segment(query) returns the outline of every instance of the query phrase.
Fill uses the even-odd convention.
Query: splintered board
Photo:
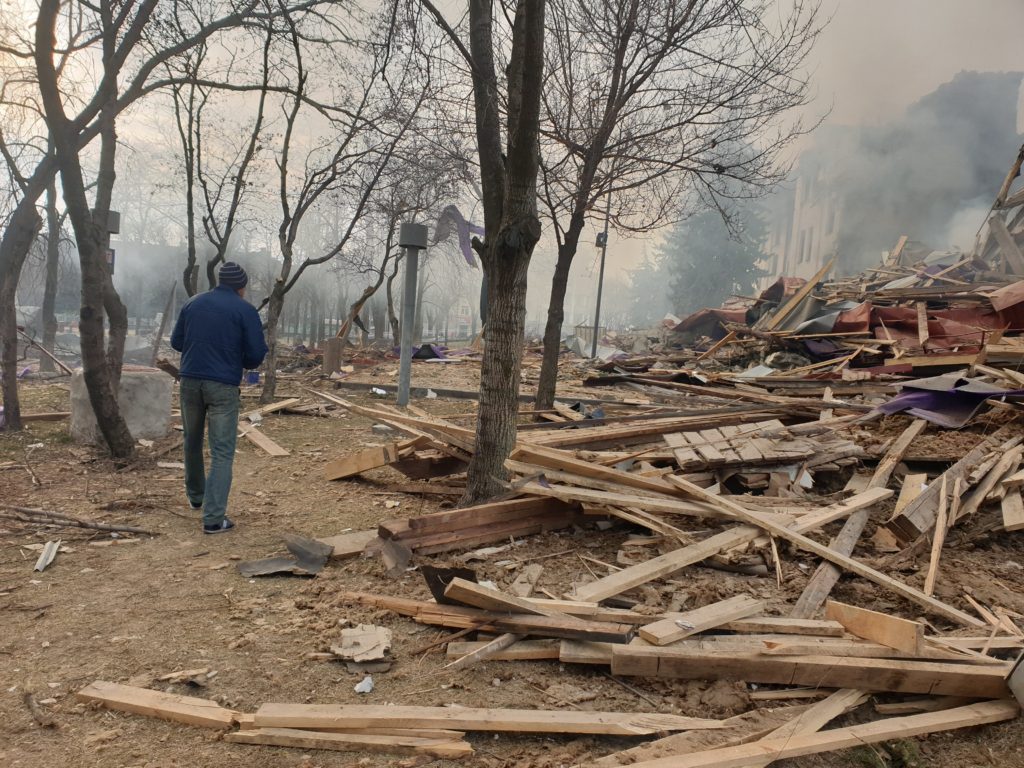
[[[77,693],[75,697],[82,701],[98,703],[107,709],[150,716],[191,725],[219,729],[230,728],[239,714],[210,700],[173,694],[105,681],[96,681]]]

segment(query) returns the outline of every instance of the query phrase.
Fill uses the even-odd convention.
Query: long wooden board
[[[694,497],[719,506],[740,518],[784,539],[807,551],[833,563],[921,606],[933,613],[970,627],[981,627],[986,625],[974,617],[859,562],[784,526],[778,524],[757,513],[752,512],[723,497],[719,497],[677,476],[667,476],[670,481],[689,491]]]
[[[791,613],[794,618],[812,618],[822,606],[841,575],[840,569],[830,562],[823,562],[818,567],[801,594]],[[888,483],[893,472],[913,442],[927,428],[927,422],[916,418],[892,444],[877,466],[869,482],[869,488],[884,488]],[[864,508],[849,516],[840,532],[830,543],[830,548],[845,556],[852,555],[869,519],[870,508]]]
[[[696,679],[730,679],[751,682],[838,688],[870,685],[872,690],[889,692],[954,695],[969,695],[980,698],[997,698],[1008,694],[1005,677],[1009,670],[1007,665],[980,665],[878,658],[846,658],[831,656],[795,656],[755,655],[742,652],[720,651],[711,652],[683,647],[665,647],[631,645],[612,646],[612,673],[665,678]]]
[[[1015,702],[1007,700],[985,702],[941,711],[886,719],[881,721],[823,731],[812,734],[796,734],[777,739],[766,739],[745,744],[660,758],[632,763],[631,768],[742,768],[766,759],[779,760],[832,751],[895,739],[904,739],[936,732],[976,726],[1010,720],[1018,716],[1019,708]]]
[[[458,758],[470,755],[474,752],[469,742],[459,740],[402,736],[327,732],[285,728],[257,728],[249,730],[242,730],[224,735],[225,741],[236,743],[356,752],[378,752],[402,754],[423,754],[441,758]]]
[[[81,701],[98,703],[107,709],[149,716],[196,726],[218,729],[226,729],[231,727],[238,713],[223,707],[213,701],[196,697],[178,695],[105,681],[97,680],[78,692],[75,697]]]
[[[559,659],[560,644],[574,641],[542,640],[520,640],[510,647],[503,649],[489,657],[493,660],[538,660]],[[446,655],[450,658],[459,658],[480,650],[490,644],[486,642],[449,642],[446,649]]]
[[[458,577],[451,580],[445,590],[445,596],[459,603],[484,610],[511,613],[523,613],[559,617],[567,617],[565,613],[546,607],[537,602],[505,594],[497,590]]]
[[[577,600],[596,602],[621,593],[654,579],[664,577],[721,552],[754,541],[761,534],[758,529],[746,525],[729,529],[689,546],[670,552],[577,588],[571,597]],[[840,516],[874,504],[893,493],[884,489],[874,489],[849,499],[834,508],[828,508]],[[795,531],[808,531],[837,518],[818,509],[799,518],[794,525]]]
[[[826,618],[839,622],[853,635],[911,654],[920,653],[924,642],[924,628],[922,624],[886,614],[830,600],[826,604]]]
[[[254,426],[240,428],[240,433],[247,439],[272,457],[278,457],[290,455],[288,451],[263,433]]]
[[[662,731],[721,728],[722,721],[654,713],[630,713],[557,710],[495,709],[460,707],[296,704],[266,703],[257,710],[254,722],[257,728],[290,728],[313,729],[336,727],[442,728],[469,731],[594,734],[630,736],[648,735]]]

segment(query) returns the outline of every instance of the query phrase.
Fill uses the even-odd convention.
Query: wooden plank
[[[689,491],[693,497],[715,505],[794,544],[798,547],[831,562],[919,605],[931,612],[962,624],[973,627],[985,626],[982,622],[967,614],[868,566],[819,543],[796,531],[780,525],[760,514],[746,509],[724,497],[719,497],[676,476],[667,476],[668,480]]]
[[[1019,445],[1011,447],[1008,442],[1001,447],[1008,449],[1002,453],[994,466],[964,500],[957,512],[957,519],[963,519],[977,512],[985,502],[987,496],[1005,476],[1013,472],[1019,464],[1024,453],[1024,449]]]
[[[826,605],[826,617],[842,624],[847,631],[856,636],[911,654],[920,654],[923,644],[923,626],[919,623],[851,605],[829,600]]]
[[[269,455],[274,457],[289,456],[289,452],[263,433],[256,426],[248,426],[240,429],[240,434]]]
[[[1014,701],[1003,700],[978,703],[941,711],[891,718],[874,722],[823,731],[811,734],[799,734],[777,739],[766,739],[739,745],[677,755],[632,763],[630,768],[743,768],[762,760],[780,760],[828,752],[892,740],[901,740],[931,733],[994,723],[1014,719],[1019,713],[1019,707]]]
[[[622,487],[648,491],[671,496],[679,495],[676,490],[660,478],[642,476],[576,458],[571,452],[538,445],[528,445],[520,443],[512,453],[510,458],[542,467],[559,470],[568,471],[581,476],[615,483]]]
[[[948,497],[946,489],[947,479],[944,475],[941,480],[941,485],[936,522],[933,532],[933,538],[930,555],[929,565],[926,575],[923,591],[926,595],[933,595],[937,577],[938,567],[942,549],[948,528],[947,523],[947,505]]]
[[[790,614],[796,618],[809,618],[818,613],[842,573],[833,563],[825,562],[820,564],[805,587]],[[893,443],[877,466],[868,484],[869,488],[884,488],[888,483],[893,472],[910,446],[927,427],[927,422],[916,418]],[[852,555],[869,519],[871,509],[867,508],[850,515],[840,532],[829,544],[830,548],[842,556]]]
[[[97,680],[75,694],[79,701],[98,703],[107,709],[144,715],[196,726],[218,729],[231,728],[238,713],[223,707],[213,701],[205,699],[168,693],[110,682]]]
[[[545,640],[521,640],[513,645],[492,655],[490,659],[503,661],[518,660],[541,660],[558,659],[562,643],[575,642],[564,640]],[[451,642],[447,644],[446,653],[449,658],[459,658],[479,650],[490,643],[484,642]]]
[[[21,420],[26,423],[30,422],[49,421],[58,421],[66,419],[71,416],[71,412],[40,412],[38,413],[25,413],[21,414]]]
[[[464,669],[493,658],[515,645],[525,637],[517,633],[504,633],[468,653],[445,665],[445,669],[452,671]]]
[[[1013,490],[1008,492],[1001,502],[1001,507],[1003,526],[1005,530],[1010,532],[1024,529],[1024,504],[1020,490]]]
[[[735,517],[703,503],[666,497],[662,498],[601,491],[555,484],[542,485],[534,481],[520,486],[520,491],[534,495],[584,503],[605,504],[624,507],[639,506],[648,511],[699,517],[728,518]]]
[[[333,548],[330,559],[349,559],[361,555],[379,538],[376,530],[370,530],[358,531],[316,539],[320,542]]]
[[[915,302],[918,337],[919,343],[922,349],[926,349],[929,336],[927,313],[927,303],[923,301]]]
[[[766,736],[761,740],[788,740],[796,736],[816,733],[834,719],[864,703],[868,697],[867,692],[857,689],[842,689],[834,692],[825,699],[812,705],[805,711],[790,721],[779,727]],[[775,761],[774,757],[766,755],[749,763],[749,768],[764,768]]]
[[[903,693],[969,695],[981,698],[999,698],[1007,695],[1006,678],[1010,665],[983,665],[882,658],[849,658],[821,655],[805,656],[757,655],[742,651],[708,651],[675,646],[659,647],[630,645],[612,645],[612,673],[663,678],[717,680],[724,679],[761,683],[839,688],[870,684],[872,690]]]
[[[532,593],[543,572],[543,566],[538,563],[531,563],[526,566],[517,576],[509,588],[512,593],[517,597],[526,598]]]
[[[456,577],[445,587],[445,596],[457,602],[484,610],[500,612],[534,614],[552,617],[568,617],[565,613],[543,606],[536,602],[503,593],[497,590]]]
[[[924,491],[927,486],[927,479],[928,477],[926,473],[908,474],[904,478],[900,493],[894,508],[894,514],[899,514],[914,500]]]
[[[940,483],[933,481],[922,493],[901,512],[890,519],[886,525],[904,545],[911,543],[919,536],[930,531],[934,524],[940,487]],[[997,446],[1012,437],[1015,429],[1004,426],[982,441],[945,472],[948,487],[952,488],[957,478],[964,478],[978,464],[982,462],[987,454]]]
[[[565,663],[586,664],[606,666],[611,665],[612,648],[613,644],[597,642],[570,640],[561,640],[559,651],[559,661]]]
[[[403,736],[376,735],[340,732],[328,732],[286,728],[257,728],[249,730],[241,730],[225,735],[225,741],[244,744],[292,747],[307,749],[322,749],[338,751],[407,754],[421,754],[439,758],[459,758],[473,754],[473,747],[467,742],[460,740]]]
[[[989,220],[990,231],[998,244],[1000,253],[1005,259],[1011,273],[1018,276],[1024,275],[1024,254],[1007,228],[1005,217],[1000,213],[994,213]]]
[[[408,529],[419,535],[444,531],[456,531],[477,526],[508,522],[518,518],[527,518],[542,514],[553,514],[575,511],[576,507],[557,500],[539,497],[507,500],[442,511],[412,518],[407,521]]]
[[[784,305],[773,314],[763,328],[767,331],[775,330],[796,309],[815,287],[833,269],[835,258],[828,261],[812,278],[799,289],[794,294]]]
[[[661,646],[719,626],[729,621],[746,617],[764,610],[765,602],[746,595],[741,595],[692,610],[646,625],[639,630],[640,637],[651,643]]]
[[[771,633],[831,637],[842,637],[844,633],[844,627],[836,621],[826,620],[799,619],[788,617],[749,617],[725,623],[721,628],[728,631],[746,633]]]
[[[578,600],[596,602],[621,593],[654,579],[666,576],[728,549],[747,544],[757,539],[760,533],[757,529],[745,526],[740,526],[729,529],[696,543],[654,558],[591,583],[576,588],[574,593],[566,596]],[[858,509],[862,505],[873,505],[878,499],[878,492],[874,491],[848,500],[840,506],[845,513]],[[801,531],[813,530],[821,518],[821,511],[813,511],[794,522],[794,530]]]
[[[633,628],[631,624],[584,620],[571,616],[554,617],[531,614],[499,614],[457,605],[445,605],[361,592],[341,592],[340,599],[360,604],[377,606],[411,617],[420,622],[441,626],[464,628],[472,627],[480,631],[502,633],[510,632],[545,637],[591,640],[622,643],[627,642],[632,637]]]
[[[391,463],[397,461],[416,446],[425,442],[418,438],[410,440],[395,442],[380,446],[371,447],[357,453],[348,455],[331,461],[324,466],[324,478],[329,481],[346,478],[370,470],[386,466]]]
[[[246,415],[250,413],[257,413],[261,416],[268,415],[295,406],[301,402],[301,398],[295,397],[278,401],[261,407],[255,411],[247,412]]]
[[[417,706],[302,704],[267,703],[259,707],[255,716],[255,726],[262,728],[291,728],[314,729],[337,727],[353,728],[376,727],[411,728],[446,728],[455,730],[522,733],[555,733],[642,736],[664,731],[678,731],[696,729],[715,729],[723,727],[722,721],[654,713],[631,713],[558,710],[498,709],[463,707],[439,707]]]

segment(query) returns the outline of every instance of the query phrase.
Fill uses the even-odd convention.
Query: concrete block
[[[164,437],[170,432],[171,403],[174,380],[164,372],[154,368],[138,366],[125,366],[121,378],[118,401],[129,430],[135,439],[154,439]],[[73,375],[71,385],[71,409],[70,432],[76,442],[102,445],[103,439],[95,419],[86,386],[83,372],[79,369]]]

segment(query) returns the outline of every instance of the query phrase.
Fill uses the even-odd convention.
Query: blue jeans
[[[239,387],[209,380],[182,378],[180,384],[180,400],[184,437],[185,488],[189,500],[193,506],[203,505],[203,525],[217,525],[224,519],[232,478],[232,467],[236,445],[240,399]],[[205,473],[203,449],[204,425],[207,419],[211,462],[209,474]]]

